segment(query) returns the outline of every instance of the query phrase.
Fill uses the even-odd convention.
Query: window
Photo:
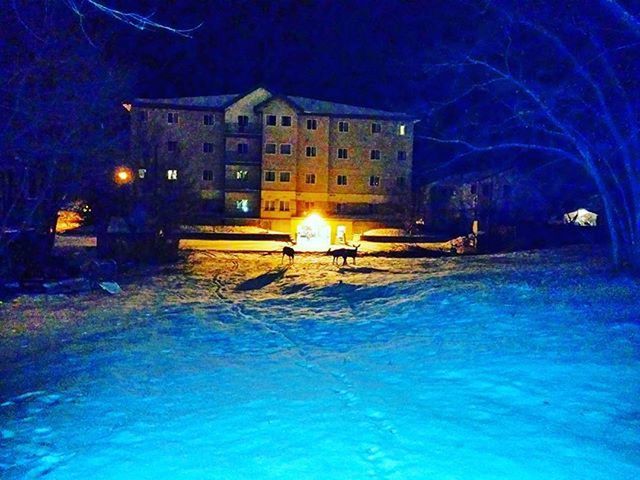
[[[339,148],[337,152],[338,154],[338,158],[341,159],[347,159],[348,157],[348,152],[346,148]]]
[[[372,187],[378,187],[380,184],[380,177],[378,176],[370,176],[369,181],[369,185]]]
[[[236,210],[246,213],[249,211],[249,203],[248,199],[242,199],[236,201]]]
[[[265,171],[264,174],[264,178],[265,182],[275,182],[276,176],[276,172],[274,171]]]
[[[471,194],[477,194],[477,184],[473,184],[471,187]]]
[[[212,153],[213,151],[213,143],[210,143],[207,142],[203,143],[203,152],[206,153]]]
[[[246,115],[240,115],[236,118],[238,118],[238,125],[241,126],[247,126],[249,123],[249,117]]]
[[[345,175],[338,175],[337,178],[337,185],[341,185],[343,186],[347,185],[347,176]]]
[[[339,132],[348,132],[349,130],[349,123],[344,121],[340,121],[339,123],[338,121],[338,128]]]
[[[147,121],[148,117],[147,111],[142,110],[137,113],[137,117],[139,121]]]
[[[276,154],[276,144],[274,143],[268,143],[266,144],[265,145],[265,153],[268,154]]]
[[[345,211],[344,204],[340,203],[337,203],[336,206],[336,213],[343,213]]]
[[[397,151],[397,160],[399,161],[403,161],[407,159],[406,151]]]
[[[401,137],[402,136],[406,135],[406,125],[404,124],[400,124],[398,129],[398,133]]]
[[[406,177],[400,176],[396,178],[396,186],[399,187],[404,187],[405,185],[405,178]]]
[[[245,154],[248,153],[248,144],[244,143],[238,143],[237,146],[237,153],[241,154]]]
[[[288,127],[292,125],[292,120],[291,116],[282,116],[281,119],[281,126],[285,126]]]
[[[213,181],[213,171],[211,170],[203,170],[203,174],[202,177],[203,181]]]
[[[306,123],[306,128],[309,130],[317,130],[317,120],[315,119],[308,119]]]
[[[372,123],[371,126],[371,132],[372,134],[381,133],[381,124],[377,123]]]
[[[304,202],[304,210],[307,211],[312,210],[314,207],[314,202]]]
[[[291,144],[281,144],[280,147],[280,154],[285,155],[290,155],[292,150],[292,148]]]
[[[236,180],[243,181],[247,181],[248,179],[248,173],[250,173],[246,170],[238,170],[237,172],[236,170],[235,176]]]
[[[177,124],[178,122],[178,114],[173,112],[169,112],[167,115],[167,123],[170,124]]]
[[[203,121],[204,125],[209,126],[213,125],[214,123],[214,116],[210,114],[205,114],[203,117]]]
[[[178,171],[175,169],[170,169],[168,170],[167,171],[167,179],[171,181],[173,181],[177,180],[178,176]]]
[[[375,149],[370,151],[370,159],[373,160],[380,160],[381,158],[381,154],[380,150],[377,150]]]
[[[290,211],[290,208],[289,201],[280,201],[280,211]]]
[[[272,200],[266,200],[265,203],[264,210],[267,211],[275,211],[276,207],[275,209],[276,202]]]
[[[308,184],[315,184],[316,182],[316,175],[313,173],[309,174],[306,174],[305,179],[305,183]]]
[[[277,119],[276,115],[267,115],[266,118],[266,125],[269,126],[275,126],[277,123]]]
[[[147,170],[143,168],[139,168],[141,169],[138,169],[138,178],[142,179],[145,178]]]
[[[486,184],[482,185],[482,194],[485,196],[489,196],[491,193],[491,185],[489,184]]]
[[[306,157],[316,157],[316,155],[317,151],[315,146],[307,146],[306,149]]]
[[[173,152],[177,151],[177,142],[175,141],[168,141],[167,144],[167,150],[171,152]]]
[[[279,178],[280,180],[280,182],[284,182],[285,183],[290,182],[291,176],[290,172],[280,172]]]

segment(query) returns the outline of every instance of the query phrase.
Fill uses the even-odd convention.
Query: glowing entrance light
[[[114,172],[114,183],[121,185],[130,183],[133,179],[133,175],[131,170],[127,167],[117,167]]]
[[[299,225],[297,229],[297,246],[306,250],[323,250],[329,248],[331,241],[331,226],[317,213],[312,213],[303,220]]]

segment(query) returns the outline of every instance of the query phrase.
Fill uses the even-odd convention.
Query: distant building
[[[194,216],[208,222],[224,219],[227,223],[255,223],[264,227],[296,234],[307,215],[316,212],[328,221],[330,241],[347,237],[371,226],[392,223],[412,208],[412,190],[413,129],[417,119],[410,115],[287,95],[276,95],[264,88],[257,88],[245,94],[161,99],[136,99],[126,106],[131,115],[132,141],[132,161],[142,181],[147,167],[154,162],[163,170],[163,181],[171,182],[187,175],[200,194],[201,206]]]

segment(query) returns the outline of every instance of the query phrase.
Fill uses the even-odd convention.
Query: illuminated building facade
[[[132,120],[132,158],[139,163],[140,174],[144,175],[144,162],[157,161],[166,171],[167,182],[186,174],[199,192],[201,203],[200,217],[212,222],[223,217],[226,223],[252,223],[276,230],[296,233],[304,217],[314,212],[330,220],[332,237],[348,237],[369,225],[388,225],[411,210],[411,193],[414,117],[409,115],[273,93],[264,88],[257,88],[245,94],[163,99],[135,99],[128,107]]]

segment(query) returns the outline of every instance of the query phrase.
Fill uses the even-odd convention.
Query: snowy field
[[[583,248],[569,249],[489,256],[430,259],[359,258],[356,266],[338,267],[322,255],[299,255],[294,265],[280,265],[280,255],[193,251],[187,263],[130,274],[123,280],[123,294],[111,297],[95,292],[83,295],[21,297],[0,306],[0,479],[44,478],[49,479],[479,479],[640,479],[640,291],[638,282],[609,272],[604,258]]]

